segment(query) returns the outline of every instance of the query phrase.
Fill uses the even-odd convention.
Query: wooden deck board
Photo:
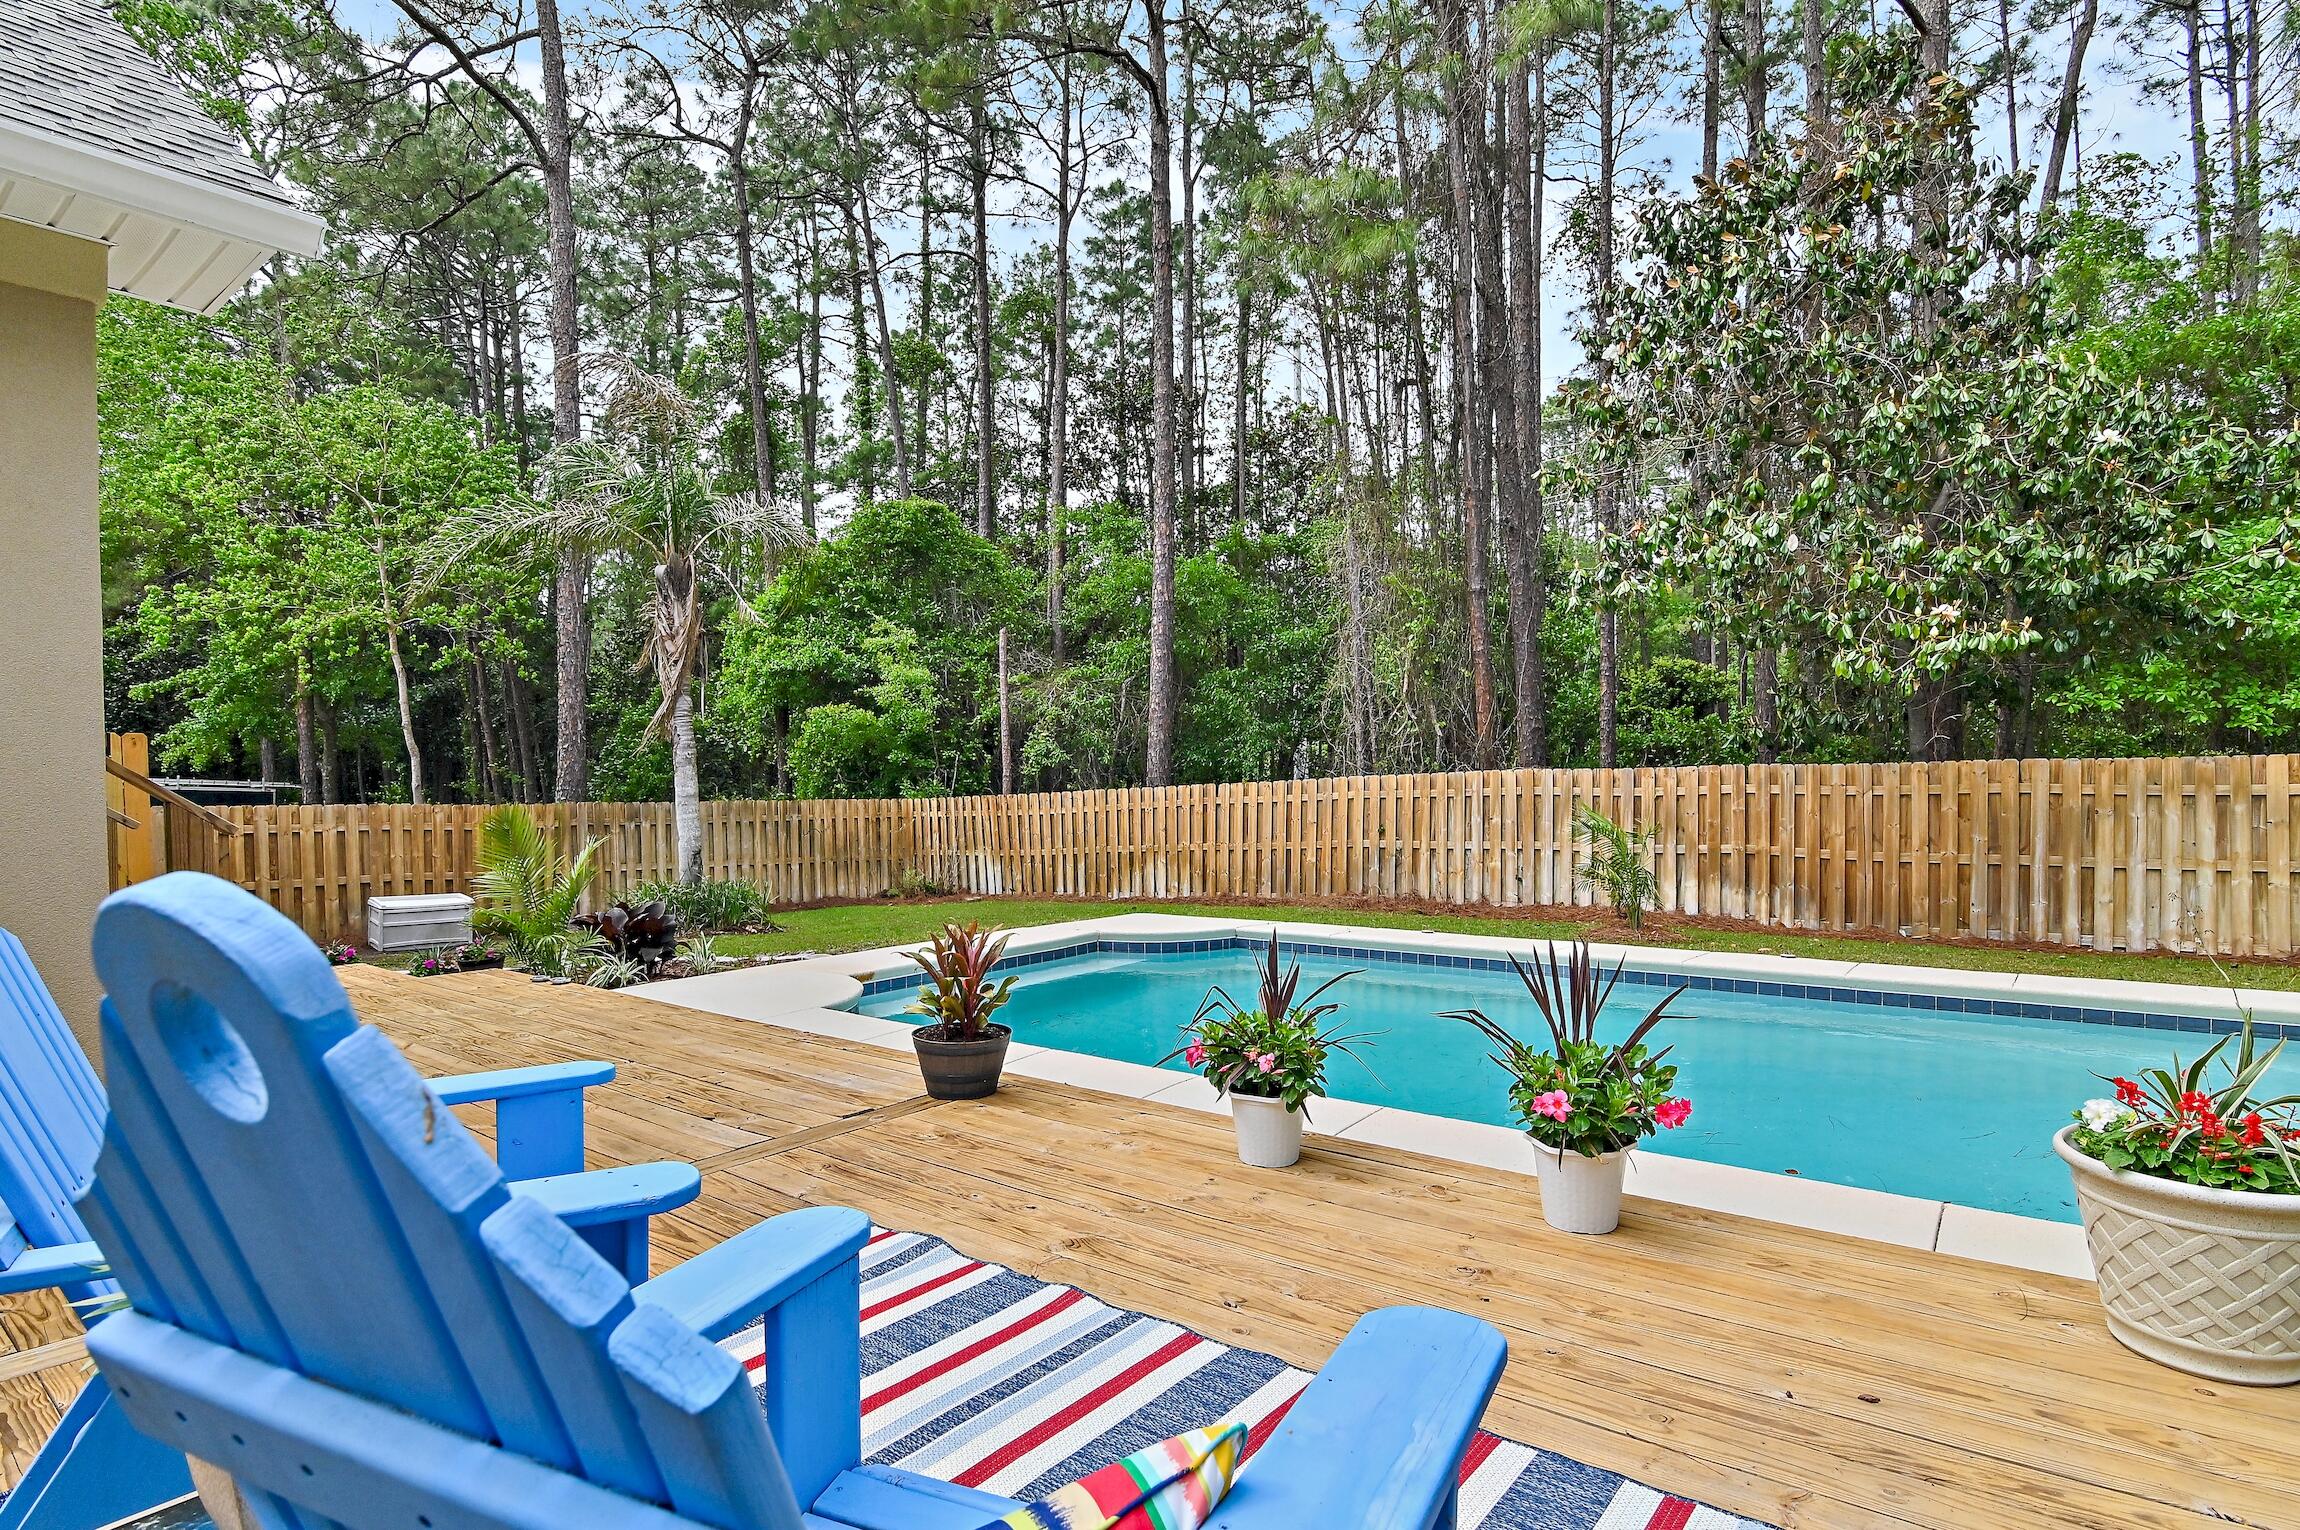
[[[1506,1435],[1781,1525],[2188,1526],[2225,1522],[2300,1527],[2300,1389],[2264,1391],[2207,1384],[2140,1361],[2108,1338],[2089,1287],[2074,1281],[1633,1198],[1618,1235],[1573,1239],[1541,1225],[1532,1177],[1313,1136],[1301,1167],[1272,1173],[1237,1165],[1223,1118],[1023,1079],[986,1102],[925,1102],[909,1056],[628,998],[494,974],[420,981],[355,967],[343,973],[360,1009],[432,1072],[581,1057],[617,1061],[618,1082],[592,1094],[592,1161],[682,1157],[706,1168],[703,1198],[656,1226],[659,1267],[792,1206],[836,1201],[1027,1272],[1313,1368],[1365,1308],[1397,1301],[1435,1302],[1486,1315],[1508,1334],[1512,1357],[1488,1424]],[[0,1467],[11,1479],[86,1366],[67,1346],[50,1370],[0,1370]],[[11,1301],[0,1313],[0,1346],[20,1354],[69,1336],[70,1314]]]

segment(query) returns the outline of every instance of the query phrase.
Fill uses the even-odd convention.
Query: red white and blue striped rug
[[[933,1237],[881,1230],[862,1254],[864,1451],[871,1460],[1025,1501],[1183,1430],[1230,1418],[1250,1425],[1250,1453],[1277,1425],[1311,1376],[1272,1357],[1229,1347],[1174,1324],[1108,1306],[1072,1287],[1048,1284],[963,1255]],[[1613,1473],[1480,1431],[1463,1464],[1460,1525],[1469,1530],[1755,1530],[1757,1523],[1666,1494]],[[755,1368],[761,1360],[757,1328],[724,1340],[729,1351]]]

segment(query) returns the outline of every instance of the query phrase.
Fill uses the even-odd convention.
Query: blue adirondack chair
[[[134,1304],[90,1333],[89,1348],[135,1426],[233,1476],[252,1519],[266,1530],[970,1530],[1014,1508],[1005,1498],[860,1463],[859,1255],[869,1224],[858,1210],[813,1207],[773,1218],[635,1288],[539,1201],[517,1195],[384,1035],[357,1022],[331,970],[291,924],[235,886],[174,874],[114,895],[96,923],[112,1113],[93,1185],[81,1202]],[[1504,1364],[1505,1346],[1490,1324],[1430,1308],[1393,1308],[1362,1318],[1253,1462],[1213,1523],[1225,1530],[1427,1530],[1454,1525],[1457,1466]],[[712,1342],[763,1318],[765,1386],[756,1398],[743,1367]]]
[[[120,1289],[104,1273],[104,1258],[73,1205],[95,1166],[107,1108],[102,1086],[19,940],[0,929],[0,1294],[54,1288],[73,1302],[101,1301]],[[692,1201],[701,1184],[691,1164],[661,1163],[583,1174],[583,1091],[615,1077],[612,1064],[583,1061],[435,1079],[430,1086],[444,1104],[496,1101],[499,1167],[525,1191],[543,1198],[632,1279],[647,1275],[647,1218]],[[0,1504],[0,1530],[92,1530],[192,1491],[182,1453],[144,1437],[126,1422],[100,1375],[85,1386],[18,1484]]]

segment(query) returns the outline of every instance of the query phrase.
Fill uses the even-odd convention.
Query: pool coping
[[[2300,1037],[2300,994],[2150,983],[1597,944],[1591,949],[1608,967],[1627,959],[1630,972],[1744,991],[1944,995],[2014,1007],[2019,1017],[2088,1019],[2087,1011],[2170,1017],[2176,1024],[2156,1027],[2200,1034],[2230,1027],[2236,1004],[2251,1006],[2265,1034]],[[1630,1195],[2089,1281],[2093,1273],[2081,1225],[1657,1153],[1633,1158]],[[1006,954],[1027,964],[1090,950],[1201,949],[1200,943],[1266,939],[1273,927],[1284,944],[1338,955],[1428,955],[1431,965],[1499,965],[1547,944],[1536,940],[1328,924],[1133,913],[1016,930]],[[912,1026],[855,1012],[870,985],[917,974],[903,946],[757,966],[625,990],[650,999],[837,1039],[909,1051]],[[1316,1106],[1309,1131],[1338,1140],[1393,1147],[1494,1169],[1532,1173],[1532,1144],[1516,1129],[1354,1101],[1324,1100]],[[1017,1042],[1008,1053],[1007,1072],[1162,1104],[1227,1114],[1227,1106],[1198,1075]]]

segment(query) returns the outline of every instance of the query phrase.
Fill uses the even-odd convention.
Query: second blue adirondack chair
[[[19,940],[0,929],[0,1294],[54,1288],[75,1303],[102,1301],[119,1290],[73,1204],[94,1170],[107,1106],[102,1085]],[[691,1202],[701,1185],[692,1165],[665,1162],[584,1174],[583,1091],[614,1078],[613,1064],[581,1061],[432,1080],[431,1087],[444,1104],[496,1101],[497,1159],[501,1171],[547,1202],[631,1278],[646,1278],[648,1217]],[[100,1376],[86,1385],[0,1508],[0,1530],[94,1530],[192,1491],[182,1452],[152,1442],[128,1425]]]
[[[83,1212],[115,1259],[135,1309],[100,1324],[88,1346],[136,1426],[229,1474],[262,1530],[972,1530],[1016,1507],[1003,1498],[861,1463],[859,1265],[868,1219],[847,1208],[810,1208],[771,1219],[634,1288],[539,1201],[517,1195],[384,1035],[357,1022],[334,975],[291,924],[235,886],[173,875],[115,894],[97,921],[112,1118]],[[1364,1317],[1296,1402],[1212,1522],[1222,1530],[1433,1530],[1454,1525],[1457,1468],[1506,1358],[1501,1336],[1483,1321],[1429,1308],[1393,1308]],[[712,1341],[761,1319],[765,1388]]]

